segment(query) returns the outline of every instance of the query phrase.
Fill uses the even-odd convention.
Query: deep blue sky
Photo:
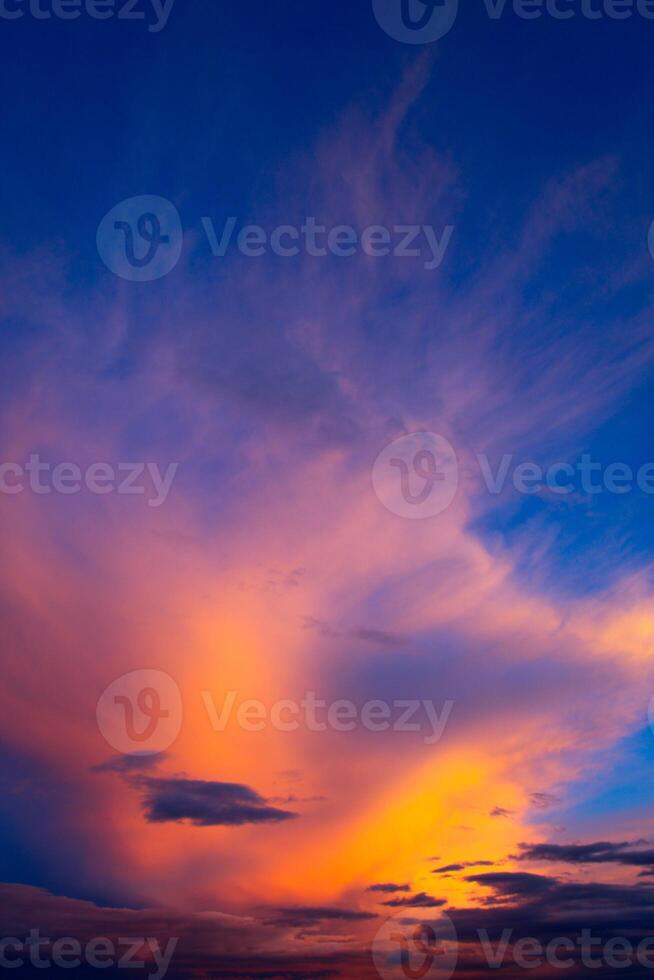
[[[453,161],[465,195],[457,217],[457,242],[445,274],[462,290],[498,242],[510,241],[535,196],[548,183],[585,164],[607,157],[618,161],[610,208],[600,238],[592,231],[581,245],[601,270],[648,262],[645,243],[654,208],[654,162],[649,151],[654,111],[651,65],[654,23],[635,16],[628,20],[521,20],[509,8],[498,22],[489,20],[481,1],[465,3],[451,32],[433,45],[406,46],[388,37],[377,24],[368,1],[332,3],[267,0],[239,4],[213,0],[177,0],[165,29],[151,34],[142,22],[94,21],[84,15],[77,21],[0,20],[2,171],[0,210],[3,237],[18,254],[42,247],[73,259],[72,288],[107,277],[94,245],[97,222],[118,200],[147,192],[175,200],[187,227],[197,227],[200,215],[211,214],[219,223],[230,213],[257,221],[258,210],[273,197],[274,175],[287,168],[353,103],[375,109],[384,104],[413,60],[433,58],[430,83],[410,115],[423,140]],[[608,458],[638,463],[654,456],[649,424],[650,392],[646,385],[598,432],[595,449]],[[565,275],[581,247],[578,239],[562,243],[528,287],[537,293],[557,281],[562,315],[585,288]],[[646,499],[602,501],[628,518],[631,550],[651,543]],[[574,514],[571,531],[564,530],[561,548],[591,545],[599,528]],[[647,301],[649,288],[641,279],[621,297],[621,313],[637,313]],[[593,304],[587,311],[601,337],[604,315],[616,312]],[[518,524],[532,516],[533,502],[518,501]],[[502,517],[504,533],[513,526]],[[283,205],[275,212],[285,221]]]
[[[604,154],[621,153],[625,214],[634,217],[633,238],[645,232],[654,203],[649,135],[652,127],[651,62],[654,23],[635,16],[629,20],[523,21],[508,10],[498,22],[489,20],[480,2],[464,4],[452,32],[433,45],[405,46],[381,31],[366,0],[351,3],[257,2],[238,4],[209,0],[177,0],[165,30],[153,35],[141,22],[93,21],[84,16],[75,22],[23,20],[0,22],[0,68],[2,83],[3,180],[0,189],[3,225],[18,247],[56,239],[85,254],[93,221],[108,209],[107,202],[153,187],[166,196],[189,195],[189,206],[246,209],[264,175],[310,141],[352,101],[387,96],[406,65],[429,49],[435,56],[433,79],[419,109],[423,134],[435,147],[449,150],[466,177],[466,189],[480,226],[490,213],[497,222],[507,221],[532,193],[534,183]]]

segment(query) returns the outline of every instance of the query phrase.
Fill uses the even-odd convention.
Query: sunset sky
[[[653,19],[600,17],[522,19],[510,5],[494,19],[480,3],[465,3],[444,37],[415,45],[388,35],[372,2],[176,0],[163,27],[152,29],[157,5],[141,0],[142,20],[23,16],[0,18],[2,178],[0,182],[0,652],[0,956],[3,937],[141,937],[176,942],[167,970],[170,980],[401,980],[409,975],[383,945],[387,933],[433,921],[453,923],[458,943],[457,966],[437,963],[427,977],[487,973],[478,935],[576,939],[584,928],[636,944],[654,934],[654,736],[649,717],[654,649],[654,231],[654,163],[651,152]],[[156,229],[172,266],[151,279],[125,258],[131,233],[143,252]],[[356,230],[353,255],[302,243],[307,221]],[[651,963],[537,969],[536,976],[648,976],[654,967]],[[63,462],[92,478],[66,493],[47,482]],[[236,236],[248,224],[265,229],[263,255],[249,255]],[[388,229],[390,255],[362,245],[363,230]],[[33,964],[0,962],[15,978],[43,975]],[[280,225],[293,246],[292,256],[269,244]],[[414,254],[400,254],[401,228],[414,228]],[[213,254],[230,217],[236,230],[223,254]],[[135,976],[155,975],[146,942]],[[530,973],[508,954],[503,978]],[[42,484],[26,477],[33,459],[44,464]],[[137,213],[157,213],[163,224],[137,226]],[[66,975],[94,977],[88,965]]]

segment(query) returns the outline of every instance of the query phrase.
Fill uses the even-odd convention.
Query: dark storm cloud
[[[141,776],[130,778],[130,784],[141,790],[146,820],[151,823],[177,822],[188,821],[196,826],[234,826],[252,823],[264,823],[285,821],[297,817],[296,813],[273,807],[254,790],[244,785],[182,778],[164,778]]]
[[[294,938],[313,944],[320,941],[320,930],[327,924],[331,943],[344,940],[359,922],[373,935],[376,916],[360,910],[330,906],[263,908],[249,917],[195,915],[168,909],[101,908],[88,902],[54,896],[41,890],[17,885],[0,885],[1,931],[3,935],[21,935],[37,924],[45,935],[69,935],[71,921],[75,922],[76,935],[82,940],[99,935],[146,935],[158,937],[162,947],[172,935],[180,938],[167,980],[186,980],[189,976],[208,975],[225,980],[298,980],[307,976],[338,980],[378,980],[368,954],[331,949],[322,955],[312,950],[281,953],[267,950],[269,944],[277,945],[288,929],[311,930]],[[642,939],[651,936],[654,917],[654,889],[644,885],[609,885],[598,882],[576,883],[541,875],[508,872],[479,874],[469,879],[493,891],[497,904],[446,910],[457,931],[459,942],[457,975],[475,978],[488,975],[488,965],[480,941],[480,930],[485,930],[492,951],[499,949],[504,930],[508,930],[507,951],[501,973],[508,980],[524,977],[524,969],[516,965],[511,948],[520,938],[533,937],[543,945],[562,936],[576,941],[585,927],[604,942],[615,936],[628,937],[634,947]],[[576,950],[570,954],[575,961],[564,973],[571,980],[589,975]],[[414,919],[409,906],[401,920],[402,926],[420,925],[420,905],[415,905]],[[604,963],[592,972],[599,980],[609,980],[617,974]],[[636,962],[629,970],[629,977],[652,976]],[[539,977],[561,977],[561,971],[544,966]],[[114,978],[111,969],[105,975]]]
[[[553,887],[556,883],[556,879],[540,875],[523,872],[487,872],[475,875],[466,876],[466,881],[491,887],[503,896],[517,896],[523,899],[539,895]]]
[[[241,784],[190,779],[183,775],[168,777],[146,775],[141,771],[154,768],[167,757],[164,752],[147,756],[133,755],[116,756],[92,769],[96,772],[120,774],[128,785],[141,793],[144,812],[148,823],[182,822],[187,821],[196,826],[236,826],[253,823],[273,823],[295,818],[299,814],[271,805],[309,801],[290,796],[266,799],[250,787]]]
[[[168,907],[133,909],[122,907],[104,907],[85,900],[55,895],[43,889],[21,885],[0,883],[0,936],[26,936],[32,928],[38,928],[42,936],[57,937],[72,936],[84,946],[99,936],[105,936],[118,947],[121,937],[155,937],[163,950],[173,937],[178,940],[165,980],[187,980],[191,977],[208,976],[229,980],[304,980],[309,976],[318,980],[337,977],[343,980],[367,977],[368,958],[364,954],[332,952],[323,955],[301,951],[271,952],[261,947],[262,941],[275,944],[281,942],[286,923],[280,920],[278,933],[269,925],[264,931],[260,918],[215,914],[195,914]],[[308,910],[311,925],[320,921],[318,917],[335,919],[337,914],[345,920],[366,914],[328,908]],[[15,974],[30,980],[43,976],[43,969],[32,968],[27,960]],[[110,966],[102,970],[103,980],[119,980],[126,970]],[[71,977],[71,969],[59,969],[53,962],[47,972],[50,977]],[[155,964],[139,962],[143,978],[154,975]],[[41,955],[50,955],[47,945]]]
[[[418,894],[401,898],[395,898],[384,902],[383,905],[390,907],[438,907],[446,904],[445,900],[435,898],[423,892],[418,893]]]
[[[574,864],[597,863],[616,863],[632,866],[645,866],[654,865],[654,848],[634,849],[646,842],[642,841],[628,842],[612,842],[600,841],[587,844],[552,844],[548,843],[530,844],[520,843],[521,853],[515,856],[519,860],[556,861]]]
[[[654,904],[654,888],[641,883],[636,885],[618,885],[599,882],[570,882],[546,876],[515,873],[479,874],[466,879],[490,888],[494,894],[483,907],[448,909],[448,914],[453,921],[460,941],[460,964],[467,967],[473,976],[479,970],[486,973],[487,965],[483,963],[479,943],[481,930],[488,936],[492,945],[497,946],[503,933],[509,937],[509,948],[521,938],[532,937],[544,946],[551,941],[565,937],[575,943],[574,964],[565,973],[571,978],[588,974],[588,969],[579,962],[579,952],[576,945],[584,930],[589,930],[604,943],[615,936],[627,939],[635,949],[638,943],[653,936]],[[596,976],[609,978],[616,975],[607,965],[600,963],[593,971]],[[520,972],[509,954],[503,976],[519,976]],[[643,976],[652,974],[635,963],[630,968],[630,976]]]
[[[432,874],[440,874],[463,870],[467,868],[478,866],[493,866],[494,862],[487,860],[481,860],[477,861],[468,861],[460,863],[455,863],[442,866],[433,870]]]

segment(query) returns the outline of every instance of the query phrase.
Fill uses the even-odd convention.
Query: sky
[[[651,662],[654,649],[654,432],[654,165],[650,151],[654,8],[644,0],[560,0],[555,4],[397,0],[230,2],[226,0],[0,0],[2,179],[0,183],[0,967],[15,977],[125,975],[181,980],[399,980],[412,977],[650,975],[654,967],[654,706]]]

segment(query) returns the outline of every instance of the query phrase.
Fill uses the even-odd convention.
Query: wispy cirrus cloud
[[[442,868],[469,868],[482,836],[488,861],[516,851],[520,841],[536,839],[532,811],[574,796],[577,780],[619,753],[620,740],[643,720],[642,682],[651,630],[651,587],[644,572],[625,585],[622,565],[601,549],[606,578],[597,598],[543,587],[541,569],[558,574],[557,556],[541,526],[491,525],[498,504],[474,479],[476,452],[565,454],[586,442],[654,362],[650,311],[645,304],[625,323],[619,275],[572,296],[568,286],[584,277],[574,247],[596,208],[610,214],[616,161],[600,160],[544,186],[532,184],[531,199],[502,243],[429,277],[413,261],[382,266],[362,254],[349,263],[302,256],[294,266],[225,259],[223,278],[195,259],[150,291],[145,309],[128,291],[103,281],[80,294],[60,288],[69,273],[64,256],[8,256],[0,292],[4,321],[0,421],[6,452],[17,459],[44,443],[54,457],[179,459],[180,481],[160,514],[135,513],[132,499],[12,499],[0,518],[6,567],[0,571],[3,643],[14,652],[4,671],[9,697],[0,732],[9,747],[24,743],[23,794],[6,794],[7,820],[21,837],[41,838],[45,866],[65,827],[81,857],[67,870],[81,894],[94,891],[96,855],[116,855],[112,899],[152,902],[163,878],[173,882],[181,906],[197,907],[197,895],[237,896],[243,913],[265,893],[280,906],[337,907],[362,881],[410,882],[419,898],[424,855],[434,849],[434,821],[446,829]],[[363,223],[428,221],[440,226],[466,212],[457,166],[416,139],[410,155],[400,145],[429,69],[423,65],[382,112],[352,110],[269,193],[270,212],[303,211],[308,196],[315,212]],[[273,702],[316,690],[325,698],[447,697],[456,704],[434,768],[433,748],[412,743],[410,733],[244,733],[238,726],[217,736],[208,725],[198,693],[212,685]],[[168,671],[184,690],[188,716],[168,761],[196,778],[150,775],[129,759],[102,766],[131,780],[92,779],[88,772],[107,749],[94,725],[95,700],[111,680],[145,661]],[[384,511],[370,488],[370,463],[391,437],[419,428],[444,432],[460,452],[461,484],[453,506],[438,522],[405,522]],[[302,800],[327,799],[310,820],[292,819],[271,773],[302,772]],[[55,813],[45,828],[34,826],[43,771],[64,790],[48,799]],[[446,900],[463,901],[465,887],[485,895],[490,880],[451,876]],[[562,240],[574,256],[543,279],[541,272]],[[239,830],[200,835],[177,824]],[[84,796],[85,812],[71,812],[70,800]],[[538,569],[520,563],[537,548]],[[11,328],[19,313],[28,327]],[[13,764],[6,784],[18,783]]]

